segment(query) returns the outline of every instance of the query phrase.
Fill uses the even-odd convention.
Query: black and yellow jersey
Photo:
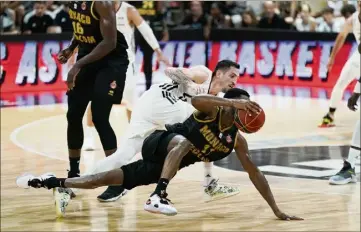
[[[73,30],[73,35],[75,39],[78,43],[78,48],[79,56],[81,57],[91,52],[103,39],[100,28],[99,16],[94,7],[95,1],[72,1],[68,3],[69,9],[69,16],[72,22]],[[117,42],[116,47],[108,56],[127,56],[126,50],[128,47],[127,43],[123,34],[117,31]]]
[[[216,116],[212,119],[208,119],[206,114],[197,111],[182,123],[179,123],[171,125],[166,125],[167,131],[174,133],[181,134],[190,141],[193,145],[189,153],[182,160],[180,168],[187,166],[196,162],[204,161],[205,162],[213,162],[224,158],[231,153],[235,145],[238,129],[234,124],[227,128],[221,128],[222,107],[218,107]]]

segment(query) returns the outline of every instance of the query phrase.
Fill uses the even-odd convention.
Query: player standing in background
[[[120,104],[124,88],[127,68],[129,63],[126,49],[128,48],[125,38],[116,28],[116,17],[114,8],[112,2],[108,1],[73,1],[69,3],[69,16],[72,22],[73,28],[73,38],[68,48],[64,49],[58,56],[59,62],[66,63],[73,53],[76,48],[78,48],[77,60],[68,73],[67,81],[68,89],[67,133],[67,141],[69,153],[70,169],[68,173],[68,178],[78,177],[80,172],[79,167],[82,146],[84,138],[82,120],[88,104],[91,100],[92,115],[94,123],[101,140],[104,152],[106,156],[114,153],[117,149],[117,141],[116,136],[109,122],[109,117],[113,104]],[[59,199],[57,195],[61,197],[61,193],[56,192],[56,199]],[[57,205],[61,202],[56,201]]]
[[[163,4],[166,2],[158,1],[131,1],[130,4],[134,6],[138,10],[139,14],[143,17],[145,21],[150,27],[153,30],[158,41],[168,41],[169,37],[167,25],[164,19],[163,8]],[[142,31],[138,28],[135,32],[136,45],[140,45],[139,46],[143,53],[143,71],[145,76],[146,82],[146,91],[150,88],[152,82],[153,64],[152,66],[153,56],[154,52],[158,53],[155,49],[154,45],[149,43],[143,35]]]
[[[136,27],[141,34],[143,39],[152,50],[151,57],[152,57],[154,51],[157,55],[158,61],[164,63],[168,66],[170,66],[169,60],[164,56],[157,40],[151,28],[143,19],[136,8],[125,2],[120,2],[118,1],[114,3],[116,13],[117,29],[124,35],[129,47],[127,51],[129,60],[129,65],[127,70],[125,87],[123,95],[123,101],[126,105],[128,121],[130,120],[132,110],[134,102],[134,93],[139,76],[135,71],[135,52],[136,54],[134,31]],[[94,136],[96,135],[91,115],[91,109],[88,107],[87,116],[87,124],[84,145],[84,150],[94,150]]]
[[[118,150],[110,156],[96,162],[95,167],[85,174],[93,174],[108,171],[113,169],[117,169],[128,163],[137,153],[141,152],[142,145],[144,140],[149,134],[158,129],[163,129],[165,124],[170,124],[182,122],[192,114],[194,110],[190,103],[191,97],[201,94],[207,93],[215,95],[234,87],[239,76],[239,64],[228,60],[223,60],[218,63],[213,73],[209,69],[204,66],[196,66],[188,69],[184,68],[167,68],[164,73],[173,80],[173,83],[169,83],[154,85],[139,98],[138,102],[135,106],[130,123],[125,133],[120,140]],[[234,195],[239,193],[239,189],[218,184],[216,179],[212,177],[212,163],[206,161],[204,174],[205,200],[208,201],[218,199]],[[98,199],[102,201],[115,201],[125,194],[126,190],[121,186],[110,186]]]
[[[342,99],[343,93],[347,86],[356,78],[360,77],[360,55],[356,50],[345,64],[337,81],[332,91],[330,102],[329,112],[324,116],[320,127],[334,127],[334,116],[337,106]],[[332,50],[330,58],[327,67],[330,72],[334,62],[337,54],[343,45],[347,36],[352,31],[358,44],[360,44],[360,36],[361,32],[360,23],[358,19],[358,15],[360,10],[360,1],[358,2],[357,11],[349,18],[348,18],[342,30],[338,35],[336,39],[335,44]]]
[[[361,150],[360,131],[361,130],[360,126],[360,117],[357,122],[353,133],[350,150],[349,149],[348,158],[344,160],[343,168],[334,176],[329,179],[329,184],[340,185],[349,183],[353,183],[357,182],[357,179],[355,171],[355,165],[356,159],[360,157]],[[356,111],[357,101],[359,100],[361,91],[361,76],[355,87],[352,95],[348,101],[348,106],[351,111]],[[359,42],[358,49],[359,54],[361,54],[361,45]],[[361,22],[361,11],[358,17],[360,24]],[[361,35],[359,35],[358,39],[361,39]]]

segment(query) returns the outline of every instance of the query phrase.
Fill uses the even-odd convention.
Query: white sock
[[[212,175],[212,169],[213,163],[209,162],[204,162],[204,186],[208,186],[213,178]]]
[[[95,136],[97,132],[94,126],[86,126],[85,131],[85,136],[88,138],[94,138],[94,136]]]
[[[356,159],[360,156],[361,151],[360,146],[361,148],[360,141],[360,121],[359,119],[354,130],[352,140],[351,146],[349,152],[348,157],[346,161],[350,163],[350,164],[353,169],[355,166]]]

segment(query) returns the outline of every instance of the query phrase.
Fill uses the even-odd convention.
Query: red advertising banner
[[[338,54],[332,71],[328,73],[326,67],[334,41],[246,41],[208,42],[208,54],[205,42],[179,41],[172,41],[161,45],[164,53],[176,67],[186,67],[195,65],[204,64],[207,57],[210,69],[213,69],[218,61],[224,59],[232,59],[241,65],[239,84],[252,84],[307,87],[320,88],[332,88],[336,81],[344,64],[357,47],[356,43],[346,43]],[[65,80],[70,67],[67,63],[63,65],[57,62],[56,57],[59,51],[66,47],[69,41],[50,41],[44,42],[29,41],[25,42],[1,42],[1,74],[0,79],[2,99],[15,93],[46,92],[52,93],[60,91],[58,98],[63,98],[63,93],[66,89]],[[154,56],[154,76],[161,75],[165,67],[157,63]],[[136,64],[142,64],[142,53],[137,50]],[[140,74],[142,66],[138,65]]]

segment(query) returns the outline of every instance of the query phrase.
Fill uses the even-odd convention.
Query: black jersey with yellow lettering
[[[73,30],[73,35],[75,39],[78,43],[78,50],[79,56],[83,56],[91,52],[103,39],[100,28],[99,16],[94,7],[95,1],[72,1],[68,3],[69,9],[69,16],[72,22]],[[126,50],[128,47],[124,35],[117,30],[117,41],[116,48],[107,56],[127,56]]]
[[[219,107],[216,117],[213,119],[207,119],[207,117],[204,113],[197,111],[182,123],[179,123],[171,125],[166,125],[167,131],[174,133],[181,134],[190,141],[193,145],[190,151],[183,159],[181,163],[181,168],[200,161],[211,162],[222,159],[230,154],[234,148],[238,129],[234,124],[227,128],[221,128],[221,121],[222,107]]]

